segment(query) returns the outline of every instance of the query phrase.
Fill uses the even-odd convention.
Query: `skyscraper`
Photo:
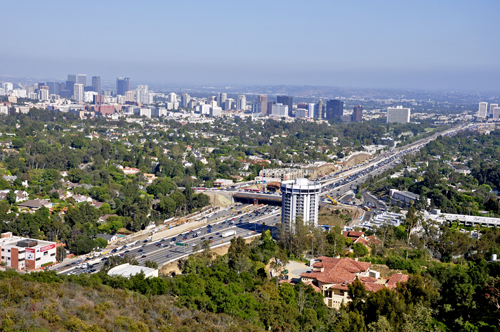
[[[260,113],[264,116],[268,115],[267,102],[268,96],[266,95],[258,95],[257,102],[259,104],[260,108]]]
[[[485,118],[487,115],[487,111],[488,103],[486,102],[480,102],[479,105],[478,114],[477,112],[477,117],[480,117]]]
[[[189,94],[185,93],[182,93],[181,98],[181,107],[186,108],[188,107],[188,104],[190,100],[190,98]]]
[[[288,106],[288,116],[292,116],[293,104],[293,97],[289,96],[277,96],[277,103],[280,103]]]
[[[343,101],[337,100],[328,100],[326,106],[325,118],[328,119],[339,118],[344,115],[343,114]]]
[[[92,76],[92,87],[93,87],[95,92],[97,92],[100,96],[101,94],[101,80],[100,76]]]
[[[75,83],[74,86],[73,95],[73,99],[77,102],[83,102],[84,98],[84,88],[83,84],[79,83]]]
[[[318,223],[318,211],[321,188],[321,182],[310,181],[304,178],[298,178],[294,180],[284,181],[281,183],[282,201],[282,206],[281,221],[285,226],[287,231],[294,232],[296,222],[299,217],[304,224],[309,224],[312,226],[317,227]]]
[[[389,107],[387,110],[387,123],[399,123],[403,124],[411,122],[410,121],[411,112],[410,108],[403,108],[402,106],[399,106],[395,107]]]
[[[119,95],[125,95],[126,92],[131,90],[130,85],[130,78],[123,78],[119,77],[118,79],[117,77],[116,87],[118,96]]]
[[[77,79],[77,83],[82,84],[85,88],[86,84],[87,76],[86,74],[78,74]]]
[[[493,117],[493,113],[495,108],[498,107],[498,104],[494,103],[491,103],[490,106],[489,110],[488,117],[491,117],[489,118]]]
[[[219,107],[224,107],[224,104],[227,98],[227,93],[221,93],[220,96],[220,100],[218,100]]]
[[[352,121],[355,122],[362,122],[363,108],[363,106],[357,105],[353,107]]]
[[[68,74],[67,79],[65,86],[65,90],[67,90],[72,94],[74,90],[74,85],[76,82],[76,75],[74,74]]]
[[[238,95],[237,100],[237,107],[236,105],[237,110],[245,110],[246,108],[246,96],[244,95]]]

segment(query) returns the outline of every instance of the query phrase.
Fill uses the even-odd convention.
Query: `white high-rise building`
[[[6,93],[13,90],[13,84],[8,82],[4,82],[3,84],[2,82],[2,86],[3,88],[5,93]]]
[[[318,211],[321,189],[321,183],[303,178],[297,178],[296,180],[284,181],[281,184],[282,200],[282,209],[281,220],[284,224],[287,231],[294,231],[297,219],[300,218],[305,224],[318,225]]]
[[[125,102],[133,102],[137,101],[135,99],[135,92],[133,91],[126,91],[125,94]]]
[[[84,88],[83,84],[77,83],[75,83],[73,89],[73,99],[77,102],[83,102],[84,100]]]
[[[169,92],[168,101],[168,102],[175,103],[177,102],[177,95],[175,93],[171,92],[170,94]]]
[[[281,117],[288,117],[288,105],[283,105],[282,103],[272,104],[272,108],[270,116]]]
[[[38,92],[38,99],[41,101],[48,101],[49,99],[49,90],[45,89],[40,89]]]
[[[309,103],[308,106],[308,117],[313,118],[315,118],[315,104],[313,103]]]
[[[487,116],[487,112],[488,104],[487,102],[480,102],[479,105],[478,114],[477,112],[477,117],[485,118]]]
[[[236,106],[237,110],[246,110],[246,96],[244,95],[238,95],[236,103],[237,104]]]
[[[494,103],[491,103],[489,109],[488,117],[492,117],[493,116],[493,112],[496,107],[498,107],[498,104]]]
[[[94,91],[85,91],[84,94],[84,101],[88,103],[92,103],[95,95],[98,95],[98,93]]]
[[[400,124],[408,123],[410,122],[411,110],[410,108],[403,108],[402,106],[401,106],[394,107],[389,107],[387,110],[387,123],[402,123]]]
[[[215,107],[210,107],[210,116],[214,117],[219,116],[222,114],[222,108],[217,106],[213,106]]]
[[[492,115],[492,119],[496,120],[500,120],[500,107],[495,107],[493,110]]]
[[[298,118],[304,118],[309,117],[308,115],[308,111],[307,109],[299,108],[296,110],[295,117]]]

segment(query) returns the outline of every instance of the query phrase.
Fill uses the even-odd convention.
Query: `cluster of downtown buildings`
[[[353,107],[352,114],[344,114],[344,101],[335,99],[325,101],[321,100],[315,103],[300,103],[294,104],[292,96],[277,96],[275,101],[270,101],[267,95],[258,95],[256,101],[247,103],[247,96],[242,94],[234,98],[228,98],[227,93],[218,93],[207,98],[195,98],[184,92],[179,96],[174,93],[164,94],[150,91],[147,85],[139,85],[132,91],[130,78],[117,77],[115,89],[102,89],[100,76],[92,76],[88,83],[86,74],[68,74],[66,82],[39,82],[30,86],[14,88],[13,83],[3,82],[0,91],[0,96],[9,96],[9,102],[17,103],[17,98],[32,99],[44,104],[49,109],[79,113],[81,117],[86,113],[92,115],[111,117],[133,115],[152,117],[166,116],[168,111],[182,108],[198,115],[215,117],[236,112],[254,117],[320,119],[332,119],[336,118],[344,122],[363,122],[363,107],[358,105]],[[387,122],[408,123],[410,120],[410,108],[395,107],[387,110]],[[153,107],[154,103],[164,107]]]
[[[480,102],[479,104],[479,108],[477,114],[477,118],[481,119],[485,119],[500,120],[500,108],[498,103],[491,103],[488,109],[488,103],[486,102]]]

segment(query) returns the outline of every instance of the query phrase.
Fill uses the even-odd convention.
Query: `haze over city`
[[[498,1],[427,1],[411,2],[389,1],[378,2],[368,1],[345,2],[339,1],[283,1],[265,2],[203,1],[171,2],[155,1],[125,2],[121,1],[49,2],[27,1],[21,6],[16,2],[3,3],[1,17],[5,28],[0,41],[0,75],[64,79],[70,72],[82,72],[112,80],[119,76],[132,77],[136,83],[259,85],[313,85],[370,88],[448,89],[492,91],[500,87],[500,74],[497,14],[500,8]]]

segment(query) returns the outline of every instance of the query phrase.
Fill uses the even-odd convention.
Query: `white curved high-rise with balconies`
[[[286,229],[290,231],[294,230],[296,219],[301,218],[305,224],[312,224],[317,227],[318,223],[318,211],[321,189],[321,183],[303,178],[299,178],[289,181],[284,181],[281,183],[282,201],[282,212],[281,221],[286,225]]]

